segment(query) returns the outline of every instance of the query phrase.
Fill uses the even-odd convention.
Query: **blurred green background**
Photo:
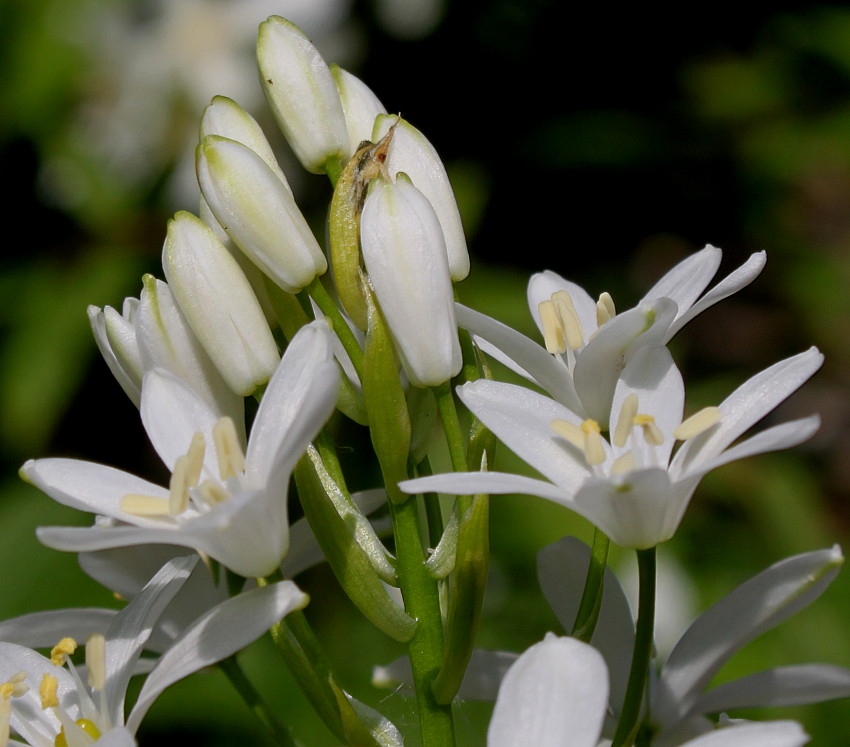
[[[0,617],[65,606],[114,604],[110,594],[86,578],[71,557],[40,548],[31,530],[41,524],[87,522],[19,482],[15,472],[26,458],[50,455],[83,456],[155,477],[161,474],[133,409],[95,352],[85,314],[86,304],[119,306],[125,295],[138,294],[142,272],[157,273],[166,219],[177,209],[197,210],[191,164],[200,113],[213,94],[231,95],[272,131],[251,56],[257,24],[274,12],[300,24],[325,55],[363,77],[390,111],[399,111],[430,137],[447,164],[464,216],[475,269],[458,290],[465,302],[534,335],[524,289],[529,273],[550,268],[585,286],[593,296],[606,289],[626,309],[675,261],[709,242],[724,249],[723,272],[737,266],[753,251],[768,250],[768,268],[751,287],[700,317],[674,341],[689,383],[689,407],[715,403],[757,370],[816,343],[828,356],[823,371],[774,415],[775,422],[818,411],[824,420],[820,434],[803,448],[726,467],[705,479],[676,538],[660,549],[675,600],[664,615],[672,630],[766,565],[791,554],[845,542],[850,524],[850,404],[848,400],[850,275],[850,9],[843,4],[778,3],[770,13],[705,11],[695,22],[693,6],[658,14],[646,8],[568,7],[554,0],[487,0],[475,4],[434,0],[2,0],[0,32],[0,150],[7,221],[0,279],[0,552],[6,572]],[[564,511],[536,498],[494,498],[493,563],[480,644],[520,651],[558,625],[533,584],[536,551],[570,532],[589,539],[588,527]],[[351,692],[404,724],[403,697],[374,690],[368,683],[370,666],[399,656],[399,648],[375,632],[341,597],[327,568],[318,567],[297,580],[319,603],[308,610]],[[205,672],[171,689],[152,710],[141,735],[142,743],[263,744],[264,740],[220,674]],[[817,604],[752,644],[721,673],[721,680],[780,664],[824,661],[850,666],[850,574],[845,571]],[[245,664],[308,745],[333,744],[285,675],[268,669],[269,647],[261,641],[244,655]],[[818,746],[850,743],[850,703],[842,702],[742,716],[801,718]],[[280,158],[319,236],[329,195],[326,181],[303,173],[277,137]],[[461,745],[483,744],[489,706],[468,702],[458,706]],[[522,468],[503,451],[502,468]]]

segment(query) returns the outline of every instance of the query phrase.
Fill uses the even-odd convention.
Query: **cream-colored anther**
[[[644,438],[647,444],[658,446],[664,442],[664,437],[661,431],[658,427],[653,416],[645,414],[639,414],[634,416],[633,421],[634,425],[643,429]]]
[[[542,327],[545,347],[550,354],[561,354],[566,352],[567,346],[564,329],[559,315],[554,304],[551,300],[540,302],[538,309]]]
[[[21,670],[11,677],[4,683],[0,685],[0,698],[5,699],[12,697],[20,697],[29,691],[29,687],[26,683],[26,673]]]
[[[42,709],[57,707],[59,704],[57,693],[58,682],[56,677],[45,673],[39,687],[39,693]]]
[[[719,408],[714,406],[709,406],[698,411],[681,423],[673,432],[674,439],[685,441],[694,437],[704,432],[720,421],[722,414]]]
[[[200,485],[199,492],[208,505],[216,505],[225,501],[229,498],[228,492],[219,484],[212,480],[208,480]]]
[[[179,515],[188,508],[190,483],[189,478],[189,468],[187,455],[183,455],[176,460],[171,476],[169,484],[168,513],[173,516]]]
[[[637,415],[639,402],[637,393],[630,393],[624,400],[620,412],[614,433],[613,440],[614,445],[621,449],[625,445],[632,428],[634,417]]]
[[[555,432],[556,435],[560,436],[579,449],[584,450],[585,437],[581,427],[562,419],[554,419],[550,425],[551,429]]]
[[[597,310],[597,323],[600,327],[616,315],[616,310],[613,299],[608,292],[603,292],[598,299],[596,308]]]
[[[629,451],[618,458],[611,466],[610,473],[614,475],[626,474],[634,470],[636,466],[635,458],[633,452]]]
[[[228,417],[222,417],[213,428],[213,437],[218,459],[219,473],[222,480],[244,473],[245,456],[241,448],[233,420]]]
[[[202,433],[196,432],[193,436],[190,446],[185,456],[187,465],[187,482],[190,487],[195,486],[199,483],[204,462],[205,448],[205,441]]]
[[[63,666],[68,656],[73,654],[77,647],[77,643],[73,638],[65,637],[58,642],[52,649],[50,655],[51,663],[57,666]]]
[[[581,347],[585,344],[582,327],[571,297],[567,291],[561,290],[553,294],[551,298],[563,327],[567,345],[570,349],[575,350]]]
[[[581,429],[584,435],[584,449],[585,457],[589,465],[594,466],[602,463],[606,460],[606,455],[601,434],[601,429],[597,421],[591,419],[587,419],[581,424]]]
[[[93,691],[100,691],[104,688],[106,675],[105,668],[105,637],[99,633],[95,633],[88,638],[85,648],[85,658],[88,676],[88,683]]]
[[[124,512],[138,516],[144,516],[167,515],[171,513],[170,508],[170,500],[166,498],[136,494],[129,494],[122,497],[119,503],[119,508]]]

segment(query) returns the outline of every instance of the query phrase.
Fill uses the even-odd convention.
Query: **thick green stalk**
[[[218,665],[253,713],[281,747],[295,747],[296,743],[286,726],[279,722],[275,713],[264,700],[244,673],[234,655],[221,661]]]
[[[593,543],[586,579],[585,585],[571,636],[585,642],[590,642],[596,627],[601,607],[604,584],[604,578],[610,543],[609,538],[597,528],[594,530]]]
[[[635,640],[627,689],[613,741],[611,747],[625,747],[633,744],[639,727],[642,707],[647,685],[653,643],[655,608],[656,564],[656,547],[637,551],[639,578],[639,598]]]

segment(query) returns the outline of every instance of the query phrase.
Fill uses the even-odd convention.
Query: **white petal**
[[[134,734],[148,709],[163,690],[175,682],[204,667],[219,661],[242,649],[261,635],[288,613],[305,606],[309,598],[291,582],[284,581],[247,592],[227,600],[203,615],[188,629],[160,659],[146,680],[127,722],[128,727]]]
[[[137,743],[132,734],[125,728],[111,729],[107,734],[100,737],[96,743],[97,747],[136,747]]]
[[[685,443],[675,456],[671,465],[671,471],[675,474],[683,474],[700,469],[701,464],[717,456],[732,442],[771,411],[813,375],[823,363],[823,355],[814,347],[805,352],[779,362],[749,379],[718,406],[722,414],[720,422],[716,426]]]
[[[105,633],[117,613],[117,610],[95,608],[67,608],[67,609],[38,612],[7,619],[0,623],[0,640],[32,648],[49,648],[62,638],[68,636],[82,642],[94,633]]]
[[[362,141],[371,140],[373,127],[377,116],[388,112],[377,97],[368,86],[355,76],[337,65],[332,65],[330,69],[340,95],[349,137],[349,156],[355,153]]]
[[[800,747],[809,741],[809,737],[797,722],[789,721],[777,721],[761,723],[749,723],[722,728],[684,743],[681,747]]]
[[[600,734],[608,697],[608,679],[604,661],[601,655],[590,646],[570,638],[559,638],[549,634],[543,641],[530,647],[508,671],[502,683],[488,730],[487,747],[516,747],[520,745],[533,745],[537,747],[563,747],[567,737],[571,747],[594,747]]]
[[[565,502],[563,489],[550,483],[515,474],[492,472],[471,472],[467,473],[446,473],[399,482],[399,488],[406,493],[414,494],[428,492],[439,492],[456,495],[493,494],[522,494],[538,496],[572,507],[572,503]]]
[[[119,503],[122,497],[129,494],[137,494],[166,498],[169,492],[159,486],[112,467],[79,460],[56,458],[45,458],[26,462],[20,470],[21,476],[61,504],[80,510],[111,517],[145,526],[160,526],[158,522],[130,515],[120,510]]]
[[[458,387],[457,393],[466,406],[507,446],[544,476],[569,493],[577,489],[585,478],[591,474],[583,454],[576,448],[557,437],[551,427],[553,420],[560,419],[576,424],[582,421],[558,402],[523,387],[487,380],[480,380]]]
[[[721,250],[708,244],[704,249],[691,255],[671,269],[649,290],[641,301],[650,302],[662,297],[670,298],[676,303],[681,313],[692,306],[711,280],[719,268],[722,256]]]
[[[825,664],[808,664],[771,669],[717,686],[699,698],[694,710],[704,714],[718,713],[733,709],[760,707],[774,707],[812,704],[834,699],[850,697],[850,670]]]
[[[112,346],[107,334],[105,316],[105,311],[95,306],[89,306],[87,312],[95,341],[108,367],[122,388],[134,404],[138,406],[140,396],[141,368],[133,370],[125,369],[124,365],[118,358]]]
[[[618,709],[624,698],[628,679],[635,630],[629,603],[619,582],[610,568],[606,568],[603,589],[603,595],[597,625],[591,643],[602,655],[608,668],[610,684],[610,701]],[[544,596],[561,624],[568,633],[573,628],[585,582],[590,553],[590,548],[575,537],[565,537],[558,542],[543,548],[537,555],[538,580]]]
[[[763,632],[772,628],[819,597],[836,576],[843,562],[842,551],[836,546],[830,549],[806,553],[788,558],[773,565],[737,588],[700,616],[682,636],[663,669],[657,685],[652,713],[658,724],[665,727],[692,713],[701,692],[720,668],[736,651]]]
[[[195,550],[194,538],[180,531],[176,526],[160,528],[129,526],[101,527],[67,527],[55,526],[37,527],[36,534],[41,543],[53,549],[69,552],[88,552],[134,545],[155,544],[164,544],[181,545]]]
[[[456,304],[457,319],[459,326],[486,340],[497,348],[512,361],[514,370],[520,369],[559,402],[579,415],[584,416],[584,411],[576,393],[572,379],[562,361],[548,353],[541,345],[524,335],[498,321],[460,304]]]

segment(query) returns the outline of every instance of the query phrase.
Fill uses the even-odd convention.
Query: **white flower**
[[[282,582],[249,592],[219,604],[193,622],[158,660],[150,673],[125,723],[124,706],[127,686],[158,617],[181,588],[198,557],[172,559],[167,563],[123,610],[115,615],[105,635],[95,634],[86,643],[87,685],[82,682],[81,674],[66,657],[77,647],[72,637],[58,642],[50,659],[18,644],[0,643],[0,707],[0,742],[4,743],[10,726],[31,747],[54,747],[61,732],[68,747],[135,745],[134,735],[151,704],[165,688],[193,672],[228,657],[257,638],[283,616],[306,605],[307,597],[291,582]],[[70,628],[78,624],[75,611],[67,611]]]
[[[539,496],[568,507],[594,524],[620,546],[647,549],[672,537],[701,478],[712,469],[740,458],[797,445],[813,435],[820,421],[817,415],[774,426],[730,448],[733,442],[793,392],[819,368],[824,357],[814,348],[774,365],[744,383],[716,408],[706,408],[683,422],[684,386],[667,348],[657,346],[640,348],[621,372],[615,386],[608,442],[602,435],[604,424],[578,417],[559,402],[522,387],[483,379],[458,387],[458,394],[470,410],[506,445],[544,476],[547,481],[522,476],[491,472],[444,474],[401,483],[404,492],[440,491],[458,494],[521,493]],[[675,442],[684,442],[674,454]]]
[[[378,115],[387,113],[385,108],[378,98],[365,83],[355,76],[337,65],[332,65],[330,69],[339,92],[344,113],[346,125],[349,136],[349,153],[354,154],[362,142],[371,139],[375,120]]]
[[[221,418],[185,384],[160,369],[146,374],[142,394],[142,418],[152,443],[173,475],[168,489],[104,465],[69,459],[43,459],[27,462],[20,471],[24,477],[60,503],[109,518],[90,528],[41,527],[37,536],[50,547],[78,552],[141,544],[162,543],[189,547],[202,551],[242,576],[263,576],[275,570],[288,550],[289,534],[286,499],[289,479],[295,464],[333,410],[340,376],[332,355],[331,333],[325,322],[315,322],[303,328],[292,341],[266,391],[255,420],[245,454],[232,420]]]
[[[530,309],[545,341],[544,346],[489,317],[458,305],[458,324],[479,337],[485,350],[517,372],[540,386],[557,400],[578,414],[605,423],[609,418],[612,396],[619,372],[641,346],[665,344],[693,317],[747,285],[759,274],[767,259],[764,252],[753,254],[747,262],[701,296],[719,267],[722,251],[709,245],[684,260],[663,276],[633,309],[617,314],[611,296],[604,292],[596,302],[580,287],[549,271],[533,275],[529,283],[528,296]]]
[[[437,217],[429,201],[402,173],[394,182],[381,177],[372,182],[361,215],[361,239],[364,264],[390,329],[405,372],[412,383],[420,387],[435,386],[446,382],[460,371],[462,362],[454,311],[453,294],[442,231]]]

